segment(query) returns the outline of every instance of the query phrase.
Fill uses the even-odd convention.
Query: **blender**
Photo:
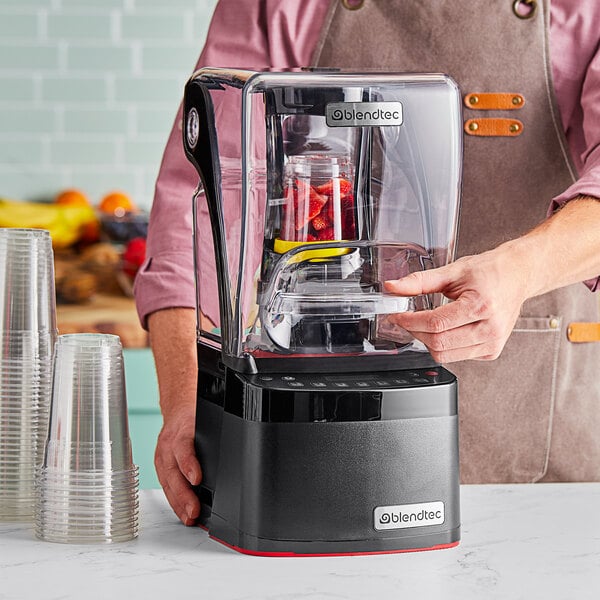
[[[445,300],[439,293],[402,297],[387,293],[383,282],[444,265],[453,259],[458,222],[462,147],[461,102],[456,84],[444,74],[359,73],[323,70],[260,71],[202,68],[191,77],[185,88],[183,134],[185,153],[200,175],[193,201],[194,246],[197,304],[198,386],[195,445],[204,476],[197,490],[202,506],[200,521],[212,537],[241,552],[263,555],[320,555],[395,552],[451,547],[460,540],[457,384],[455,376],[434,361],[423,345],[389,319],[396,312],[433,309]]]

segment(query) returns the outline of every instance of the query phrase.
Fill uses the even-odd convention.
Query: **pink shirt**
[[[552,201],[551,209],[581,194],[600,197],[600,2],[596,0],[551,0],[550,50],[554,85],[564,128],[574,161],[580,175],[579,180]],[[135,281],[135,296],[140,320],[145,327],[147,315],[158,310],[171,307],[195,307],[195,297],[192,249],[191,198],[200,178],[185,156],[181,139],[181,106],[166,147],[156,187],[149,228],[147,251],[148,256]],[[237,67],[245,65],[261,65],[279,68],[309,65],[330,3],[322,0],[220,0],[215,10],[205,46],[197,66]]]

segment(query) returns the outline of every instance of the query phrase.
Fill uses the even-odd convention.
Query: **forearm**
[[[150,342],[154,356],[158,379],[161,410],[165,419],[182,409],[189,410],[195,410],[197,379],[196,332],[196,318],[194,309],[184,308],[171,308],[153,312],[148,319],[148,325],[150,336]]]
[[[524,268],[526,285],[525,297],[529,298],[571,284],[595,278],[600,274],[600,200],[593,198],[582,198],[571,201],[551,217],[522,237],[511,241],[498,247],[496,251],[510,253],[514,259],[515,269],[519,264]]]

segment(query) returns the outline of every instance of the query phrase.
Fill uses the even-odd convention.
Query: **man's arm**
[[[425,344],[436,361],[444,363],[470,359],[492,360],[499,356],[513,328],[523,303],[527,299],[570,284],[597,277],[600,272],[600,201],[593,198],[582,198],[571,201],[555,214],[527,234],[482,254],[464,257],[442,268],[414,273],[399,280],[386,282],[386,287],[390,292],[406,296],[438,292],[455,301],[430,311],[400,313],[391,317],[392,321],[404,328]]]
[[[196,317],[194,308],[173,308],[153,312],[148,319],[148,328],[157,371],[163,426],[159,435],[155,455],[155,465],[159,480],[171,506],[184,525],[192,525],[199,516],[200,503],[191,486],[200,484],[202,476],[201,468],[194,449],[194,441],[197,377],[196,332]]]

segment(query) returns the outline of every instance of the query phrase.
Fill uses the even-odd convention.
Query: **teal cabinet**
[[[162,418],[159,407],[159,397],[156,373],[152,352],[148,347],[143,349],[124,349],[124,360],[130,434],[132,445],[134,463],[138,465],[140,470],[140,489],[160,488],[154,467],[154,453],[157,437],[162,425]]]

